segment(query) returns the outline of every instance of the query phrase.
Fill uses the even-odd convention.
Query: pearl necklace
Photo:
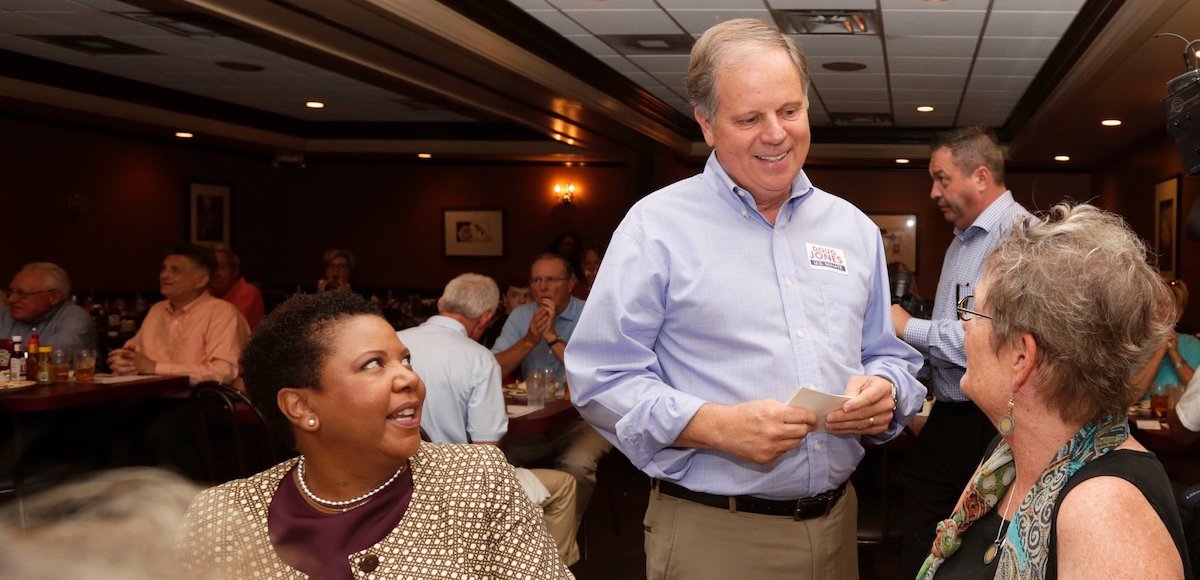
[[[344,512],[348,510],[345,507],[365,501],[383,490],[389,485],[402,473],[406,470],[406,466],[402,465],[390,478],[374,489],[364,494],[352,499],[343,501],[333,501],[320,498],[311,492],[306,483],[304,472],[305,461],[305,457],[301,454],[297,468],[298,480],[303,493],[311,500],[319,505],[340,509]]]

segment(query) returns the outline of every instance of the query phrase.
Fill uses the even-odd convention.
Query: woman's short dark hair
[[[287,387],[320,389],[320,373],[333,346],[332,330],[339,323],[349,318],[362,315],[383,316],[378,307],[353,292],[328,292],[320,294],[299,294],[293,296],[272,311],[254,331],[241,356],[241,375],[245,383],[248,396],[276,431],[287,440],[291,442],[291,428],[276,403],[279,390]]]

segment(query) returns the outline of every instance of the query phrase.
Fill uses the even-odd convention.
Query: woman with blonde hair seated
[[[1145,245],[1114,215],[1088,205],[1053,207],[1043,219],[1021,222],[986,260],[980,284],[958,304],[968,365],[961,387],[997,426],[1000,434],[967,486],[950,518],[938,524],[937,538],[918,578],[983,578],[1126,577],[1179,578],[1191,576],[1179,514],[1166,475],[1156,457],[1131,438],[1125,409],[1139,394],[1130,379],[1172,331],[1173,309],[1167,288],[1145,260]]]
[[[409,352],[376,307],[351,292],[329,292],[318,295],[296,295],[276,309],[256,330],[242,356],[242,372],[251,400],[293,440],[301,455],[247,479],[236,480],[201,493],[189,511],[180,544],[184,564],[203,574],[229,578],[465,578],[570,578],[535,506],[527,499],[504,456],[495,447],[475,445],[435,445],[422,442],[418,432],[425,385],[411,369]]]

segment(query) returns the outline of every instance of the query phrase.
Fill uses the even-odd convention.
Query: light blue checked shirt
[[[500,353],[512,347],[525,336],[539,304],[535,302],[519,306],[509,315],[491,351],[493,353]],[[520,364],[522,375],[526,377],[535,369],[549,369],[559,381],[558,392],[562,392],[564,372],[563,364],[543,340],[539,342]],[[569,344],[584,306],[584,301],[571,297],[567,307],[555,319],[555,334]]]
[[[1019,203],[1015,202],[1009,190],[989,205],[966,231],[954,228],[955,237],[946,253],[939,281],[931,320],[912,318],[905,324],[904,340],[917,348],[929,358],[936,399],[940,401],[963,402],[971,400],[960,389],[960,380],[965,372],[966,358],[963,346],[963,327],[957,316],[956,307],[958,300],[965,296],[974,294],[974,289],[981,275],[984,260],[1008,233],[1017,217],[1031,215]]]
[[[850,375],[884,375],[898,387],[899,403],[895,419],[878,441],[893,438],[920,407],[926,391],[911,375],[922,360],[917,352],[894,335],[884,254],[879,229],[853,205],[814,187],[804,173],[799,174],[773,226],[759,213],[749,192],[736,186],[712,155],[703,173],[652,193],[634,205],[616,231],[565,356],[573,400],[583,417],[649,476],[674,481],[692,490],[723,495],[749,494],[772,499],[804,498],[836,487],[848,479],[864,453],[857,437],[810,433],[799,446],[769,465],[758,465],[713,449],[684,449],[671,446],[699,408],[707,402],[734,404],[759,399],[786,401],[796,387],[807,384],[827,393],[842,394]]]
[[[400,331],[396,334],[411,353],[413,369],[425,383],[426,394],[422,409],[421,425],[433,441],[439,443],[461,443],[498,441],[507,433],[508,419],[501,386],[500,367],[490,351],[469,337],[464,326],[452,318],[436,315],[419,326]]]

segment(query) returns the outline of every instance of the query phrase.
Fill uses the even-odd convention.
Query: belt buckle
[[[793,521],[799,521],[821,517],[828,515],[831,509],[832,503],[827,497],[818,496],[797,500],[793,516]],[[812,508],[820,508],[819,512],[810,510]]]

